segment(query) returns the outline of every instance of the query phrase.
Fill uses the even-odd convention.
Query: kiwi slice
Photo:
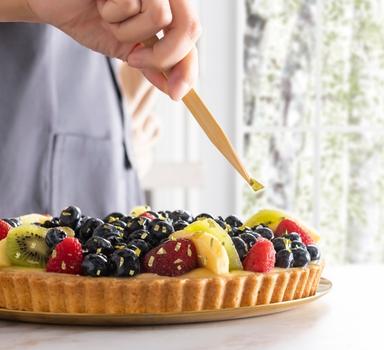
[[[12,265],[28,267],[44,267],[50,254],[50,250],[45,242],[45,236],[48,229],[32,224],[27,224],[11,229],[7,235],[6,249],[8,257],[12,264]]]

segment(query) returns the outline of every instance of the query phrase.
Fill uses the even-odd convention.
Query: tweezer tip
[[[259,182],[253,178],[251,178],[249,183],[252,189],[256,192],[264,188],[264,185]]]

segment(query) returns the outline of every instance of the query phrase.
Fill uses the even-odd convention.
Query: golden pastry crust
[[[222,276],[198,276],[188,275],[172,278],[153,275],[148,276],[140,275],[134,278],[124,279],[107,277],[98,278],[22,270],[0,269],[0,308],[24,311],[60,313],[103,314],[124,314],[177,312],[210,310],[251,306],[273,303],[307,297],[315,295],[323,268],[323,264],[312,264],[305,268],[277,269],[268,273],[251,273],[247,272]]]

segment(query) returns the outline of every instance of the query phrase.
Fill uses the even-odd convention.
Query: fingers
[[[171,70],[168,76],[168,88],[167,90],[170,97],[176,101],[182,99],[193,87],[197,79],[198,71],[198,57],[196,48],[193,48],[191,52]]]
[[[122,63],[119,74],[120,82],[122,88],[125,96],[128,98],[129,102],[128,107],[131,114],[136,110],[148,91],[155,89],[153,85],[144,77],[141,71],[131,67],[126,63]]]
[[[123,21],[140,13],[141,7],[141,0],[97,0],[97,5],[99,12],[101,16],[106,22],[111,23],[117,23]]]
[[[146,118],[145,122],[142,128],[134,130],[133,135],[133,139],[134,151],[136,156],[137,162],[137,167],[139,174],[139,176],[143,176],[150,168],[152,162],[153,153],[152,148],[155,143],[158,139],[160,134],[160,125],[158,119],[155,115],[150,114]]]
[[[150,147],[156,142],[159,137],[160,133],[160,125],[157,118],[154,115],[150,114],[145,117],[143,125],[139,128],[134,129],[134,136],[137,144],[139,143],[142,150]]]
[[[172,99],[179,100],[190,90],[196,80],[198,63],[195,45],[201,33],[199,21],[188,0],[142,0],[140,13],[132,16],[135,10],[134,5],[135,0],[98,0],[102,4],[100,12],[103,18],[109,22],[108,26],[116,38],[121,42],[139,43],[153,36],[161,30],[165,33],[162,39],[149,48],[142,45],[136,45],[127,55],[127,61],[130,66],[141,70],[148,80],[162,91],[170,95]],[[115,10],[129,2],[133,3],[132,8],[125,10],[124,14]],[[169,81],[163,76],[161,72],[167,72]],[[120,20],[125,16],[124,20],[115,24],[115,20]]]
[[[149,115],[154,108],[156,100],[157,100],[157,92],[156,90],[152,85],[151,88],[147,90],[145,94],[140,100],[140,101],[132,113],[133,124],[133,128],[141,128],[145,124],[147,116]]]
[[[198,57],[196,48],[193,48],[191,52],[180,62],[168,72],[168,76],[167,78],[156,70],[152,69],[144,69],[142,71],[146,78],[154,85],[162,91],[170,96],[173,100],[177,101],[183,98],[191,89],[194,85],[196,81],[198,73]]]
[[[166,94],[168,94],[168,82],[164,75],[160,72],[158,70],[147,68],[149,69],[142,69],[142,72],[147,79],[155,86],[160,90]]]
[[[169,1],[161,0],[142,0],[140,13],[132,17],[127,17],[119,23],[110,22],[110,29],[117,39],[122,42],[139,43],[154,35],[169,25],[172,21],[172,14]],[[103,17],[104,20],[108,21]]]
[[[194,46],[200,35],[201,31],[200,25],[196,15],[191,7],[188,0],[170,0],[171,9],[173,18],[172,22],[167,29],[163,38],[151,48],[137,47],[128,57],[128,63],[132,66],[138,68],[151,68],[164,71],[169,69],[174,66],[187,56]]]
[[[157,118],[152,115],[148,115],[145,122],[143,126],[143,133],[145,134],[147,142],[147,146],[152,146],[157,140],[160,134],[160,125]]]

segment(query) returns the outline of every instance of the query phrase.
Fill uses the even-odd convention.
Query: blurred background
[[[199,44],[201,70],[197,89],[232,141],[251,173],[267,187],[261,194],[254,194],[210,143],[181,103],[173,103],[166,96],[158,95],[154,115],[159,121],[159,136],[149,152],[144,155],[136,146],[136,157],[148,203],[156,209],[184,208],[194,213],[207,212],[223,216],[235,213],[243,218],[263,207],[276,207],[290,210],[319,230],[329,263],[384,262],[384,239],[381,230],[381,219],[384,215],[384,5],[382,0],[193,0],[194,4],[199,12],[204,31]]]

